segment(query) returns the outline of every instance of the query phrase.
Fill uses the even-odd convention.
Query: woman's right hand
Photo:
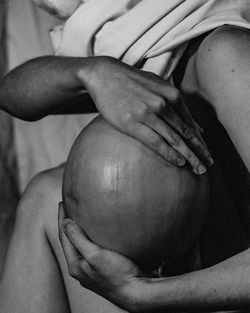
[[[207,147],[201,137],[199,129],[196,123],[192,118],[183,100],[179,91],[168,82],[157,75],[134,68],[110,57],[97,57],[89,59],[89,63],[87,74],[85,68],[84,75],[79,71],[78,76],[88,91],[101,115],[112,125],[123,132],[137,139],[145,144],[158,153],[169,162],[178,166],[183,166],[187,160],[195,174],[203,174],[206,170],[206,166],[212,165],[213,161],[210,155]]]

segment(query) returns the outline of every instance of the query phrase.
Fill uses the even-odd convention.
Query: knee
[[[17,211],[17,223],[21,222],[21,223],[25,222],[25,224],[30,223],[28,224],[44,225],[45,221],[50,218],[53,210],[57,210],[58,202],[61,201],[61,185],[63,172],[63,168],[56,168],[56,169],[45,171],[38,174],[33,178],[28,186],[25,191],[19,203]]]
[[[203,80],[207,84],[207,77],[211,83],[211,81],[218,78],[223,79],[227,79],[229,74],[234,75],[237,70],[242,71],[246,65],[246,61],[250,59],[249,55],[250,43],[250,33],[248,30],[238,27],[226,25],[218,28],[208,35],[201,44],[197,52],[195,60],[195,69],[198,81],[202,84]]]

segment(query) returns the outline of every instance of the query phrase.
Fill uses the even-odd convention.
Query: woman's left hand
[[[59,205],[59,215],[58,219],[59,227],[59,236],[63,250],[68,266],[68,270],[70,275],[79,281],[82,286],[95,292],[122,308],[131,312],[136,305],[136,297],[138,293],[142,291],[143,283],[143,273],[134,263],[125,257],[117,253],[101,248],[89,240],[81,228],[70,219],[65,217],[65,215],[62,202]]]

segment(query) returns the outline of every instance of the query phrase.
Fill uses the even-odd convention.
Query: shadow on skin
[[[210,190],[210,207],[207,222],[201,236],[201,253],[202,263],[205,268],[224,260],[248,248],[250,232],[249,228],[250,216],[249,210],[250,202],[249,196],[250,184],[250,177],[249,173],[226,131],[217,118],[211,104],[196,94],[183,94],[185,100],[194,118],[204,130],[203,136],[215,161],[215,165],[209,170]]]

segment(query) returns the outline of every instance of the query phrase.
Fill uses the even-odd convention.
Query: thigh
[[[56,192],[52,200],[52,197],[47,204],[44,214],[44,228],[46,236],[48,239],[59,266],[62,275],[68,298],[70,307],[72,313],[81,313],[79,312],[88,313],[114,313],[125,312],[114,305],[105,299],[86,289],[81,286],[78,281],[72,278],[68,273],[68,271],[65,258],[59,241],[57,220],[58,214],[58,202],[61,201],[61,194],[62,172],[54,173],[53,180],[57,180],[52,182],[53,188]],[[47,186],[51,183],[47,182]]]
[[[31,313],[35,312],[44,313],[70,313],[66,293],[60,271],[44,231],[44,225],[43,221],[44,215],[44,206],[55,197],[55,201],[58,201],[52,189],[48,189],[48,185],[41,186],[41,180],[45,182],[43,176],[37,176],[31,183],[24,194],[18,206],[14,230],[9,247],[0,285],[0,313]]]
[[[61,190],[63,171],[63,166],[37,175],[32,181],[25,192],[20,202],[17,212],[15,229],[13,234],[4,268],[2,280],[0,284],[0,313],[31,313],[35,312],[44,313],[74,313],[87,312],[117,313],[122,311],[109,302],[84,288],[68,274],[65,260],[58,237],[58,228],[57,224],[58,204],[61,199]]]

